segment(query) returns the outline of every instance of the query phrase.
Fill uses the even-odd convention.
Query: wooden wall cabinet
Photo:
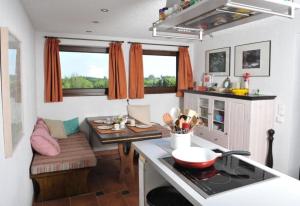
[[[218,94],[214,95],[211,93],[206,94],[201,92],[190,92],[186,91],[184,98],[184,109],[192,109],[198,112],[205,125],[197,127],[194,131],[195,135],[199,136],[214,143],[231,150],[247,150],[251,152],[251,156],[250,158],[263,164],[265,164],[267,152],[267,131],[273,127],[274,119],[275,96],[261,96],[245,98],[238,96],[231,95],[220,97]]]

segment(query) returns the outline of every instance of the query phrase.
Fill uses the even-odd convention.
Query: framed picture
[[[246,73],[246,72],[250,74],[250,76],[270,76],[270,67],[271,41],[263,41],[265,42],[260,42],[242,45],[236,46],[235,49],[235,70],[234,75],[239,77]]]
[[[0,63],[1,72],[2,102],[2,115],[3,125],[4,143],[5,157],[9,157],[12,156],[13,152],[23,135],[23,109],[22,92],[21,75],[20,52],[20,41],[13,35],[9,32],[7,28],[0,28],[0,46],[1,44],[0,55],[1,60]]]
[[[206,51],[205,65],[205,69],[206,73],[209,73],[214,75],[215,76],[229,76],[230,74],[230,47],[225,47],[227,48],[223,48]]]

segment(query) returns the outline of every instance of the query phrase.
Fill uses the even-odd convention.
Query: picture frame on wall
[[[222,48],[210,50],[206,51],[205,56],[205,69],[206,73],[212,74],[215,76],[229,76],[230,74],[230,62],[231,48],[229,47],[224,47],[226,48]]]
[[[270,67],[271,45],[271,41],[265,41],[261,42],[258,42],[254,43],[235,46],[235,65],[234,76],[241,77],[246,72],[250,74],[250,76],[262,77],[266,77],[270,76]]]
[[[16,147],[20,141],[24,134],[23,131],[23,102],[22,98],[21,65],[21,43],[14,35],[9,32],[8,28],[0,28],[0,59],[1,57],[0,66],[1,70],[2,104],[2,115],[4,143],[4,150],[6,158],[11,157]]]

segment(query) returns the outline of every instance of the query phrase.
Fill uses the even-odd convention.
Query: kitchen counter
[[[276,96],[270,95],[245,95],[243,96],[239,95],[235,95],[231,93],[212,92],[208,91],[189,90],[188,90],[186,90],[183,92],[190,93],[199,94],[211,96],[216,96],[228,98],[242,99],[245,100],[271,100],[276,98]]]
[[[146,173],[155,173],[151,169],[155,170],[163,180],[174,187],[194,205],[213,206],[221,205],[222,206],[252,206],[256,205],[275,206],[293,206],[300,205],[300,182],[297,180],[270,168],[244,157],[238,156],[238,158],[258,167],[275,175],[278,176],[269,180],[263,181],[217,194],[213,196],[206,198],[203,197],[188,184],[179,176],[160,161],[159,158],[170,155],[171,150],[169,144],[169,138],[164,138],[162,139],[150,140],[132,143],[140,155],[139,166],[140,196],[140,206],[146,205],[144,202],[144,198],[148,191],[146,191],[147,184],[152,185],[154,189],[154,182],[159,182],[156,180],[148,180],[144,183]],[[205,140],[197,136],[193,136],[192,139],[193,144],[213,149],[218,148],[225,151],[226,149]],[[148,165],[147,170],[142,164]]]

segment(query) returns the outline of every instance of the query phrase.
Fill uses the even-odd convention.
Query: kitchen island
[[[164,138],[162,139],[150,140],[134,143],[135,150],[140,154],[139,163],[139,205],[142,206],[147,205],[145,198],[148,192],[157,187],[167,185],[171,185],[177,189],[180,193],[194,205],[211,206],[251,206],[258,205],[293,206],[300,205],[300,182],[297,180],[245,157],[235,156],[244,162],[245,162],[277,177],[240,187],[226,191],[210,196],[206,196],[194,187],[183,177],[166,165],[160,158],[170,156],[171,149],[169,142],[170,138]],[[226,149],[214,144],[199,137],[193,135],[192,139],[193,145],[226,151]]]

